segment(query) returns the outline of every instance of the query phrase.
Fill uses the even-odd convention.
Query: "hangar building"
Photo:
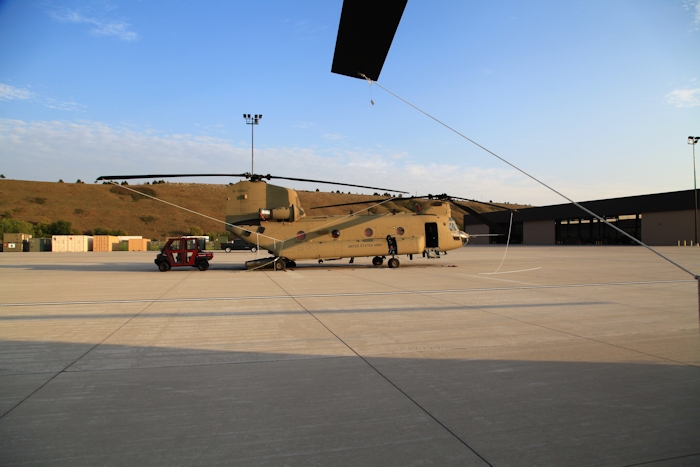
[[[681,191],[583,202],[579,203],[636,238],[649,245],[690,245],[695,236],[695,190]],[[511,244],[548,245],[560,244],[569,245],[585,245],[633,244],[631,240],[586,213],[571,203],[522,209],[514,213],[511,240]],[[472,238],[469,243],[506,243],[511,211],[497,211],[476,216],[464,215],[464,230],[470,234],[498,234],[497,236]]]

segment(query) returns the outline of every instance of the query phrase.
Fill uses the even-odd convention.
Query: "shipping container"
[[[93,243],[93,236],[77,235],[56,235],[52,237],[52,252],[79,252],[92,251]]]
[[[119,251],[119,241],[120,241],[118,236],[102,235],[95,235],[93,238],[93,251],[105,252],[114,251]]]
[[[52,251],[52,238],[33,238],[29,240],[29,252],[37,252]]]
[[[21,241],[19,242],[11,242],[3,243],[3,252],[22,252],[24,249],[24,245],[22,244],[26,243]]]
[[[23,241],[29,240],[32,236],[31,234],[21,233],[3,233],[3,243],[20,243]]]
[[[141,239],[144,237],[140,236],[118,236],[119,241],[122,242],[128,242],[128,240],[135,239]]]
[[[149,240],[141,238],[135,239],[133,238],[128,240],[128,251],[148,251],[148,246]]]

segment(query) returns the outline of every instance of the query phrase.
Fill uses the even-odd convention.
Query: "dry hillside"
[[[0,183],[0,215],[32,223],[62,220],[70,221],[74,229],[82,233],[97,228],[120,229],[131,235],[141,235],[146,238],[161,239],[170,236],[188,233],[193,226],[207,233],[224,232],[224,225],[178,208],[145,197],[141,197],[114,185],[22,181],[2,179]],[[226,185],[175,183],[153,185],[129,185],[129,188],[139,189],[168,202],[217,219],[225,219]],[[314,206],[361,201],[378,198],[374,196],[344,193],[299,191],[300,202],[308,215],[317,215],[358,213],[372,205],[347,206],[314,210],[309,208]],[[414,210],[415,201],[393,201],[372,208],[371,213],[409,212]],[[495,208],[467,202],[479,212],[490,211]],[[453,207],[453,217],[461,224],[464,211]]]

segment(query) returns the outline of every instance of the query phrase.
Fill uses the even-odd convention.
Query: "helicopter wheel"
[[[383,264],[383,260],[381,257],[377,256],[375,256],[372,260],[372,264],[375,266],[380,266]]]
[[[170,270],[171,268],[168,262],[163,261],[158,264],[158,267],[159,271],[164,272],[166,272]]]
[[[295,268],[297,266],[295,261],[287,261],[286,263],[286,267],[289,268]]]
[[[400,263],[398,259],[396,258],[390,258],[387,263],[389,268],[398,268],[400,265]]]
[[[282,258],[278,258],[277,261],[275,261],[273,266],[275,271],[281,271],[285,270],[286,266],[286,261]]]

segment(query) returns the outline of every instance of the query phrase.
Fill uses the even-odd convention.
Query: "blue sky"
[[[93,180],[100,175],[120,173],[250,171],[250,128],[241,116],[245,113],[263,113],[261,124],[255,128],[256,172],[387,187],[421,194],[443,192],[480,199],[537,204],[559,203],[561,199],[380,89],[365,82],[330,73],[342,2],[338,0],[285,2],[177,1],[56,1],[8,0],[0,2],[0,172],[9,178],[51,181]],[[646,1],[409,1],[378,83],[578,201],[693,188],[692,153],[686,136],[700,136],[700,2],[680,0]],[[317,189],[315,184],[288,184],[294,188]]]

